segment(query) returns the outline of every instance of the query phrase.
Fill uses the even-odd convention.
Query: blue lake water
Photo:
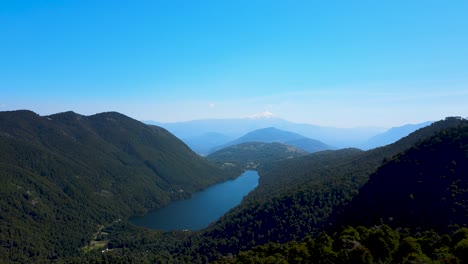
[[[236,179],[224,182],[210,187],[200,192],[194,193],[190,199],[172,202],[167,206],[148,213],[145,216],[132,218],[131,222],[137,225],[153,229],[166,230],[164,231],[175,230],[198,230],[207,227],[209,224],[218,219],[228,211],[239,204],[245,196],[257,186],[259,177],[257,171],[247,171]]]

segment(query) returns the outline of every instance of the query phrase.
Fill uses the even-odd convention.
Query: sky
[[[441,119],[447,116],[468,116],[468,1],[398,0],[385,1],[343,0],[304,1],[294,0],[205,0],[97,1],[91,0],[71,1],[29,1],[1,0],[0,8],[0,111],[27,109],[46,115],[70,110],[87,115],[108,111],[117,111],[137,119],[170,122],[212,118],[242,118],[265,112],[295,122],[340,127],[375,126],[386,127]]]

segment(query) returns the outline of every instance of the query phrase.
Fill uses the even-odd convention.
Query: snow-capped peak
[[[264,111],[250,116],[247,118],[254,119],[267,119],[274,118],[273,112],[272,114],[270,111]]]

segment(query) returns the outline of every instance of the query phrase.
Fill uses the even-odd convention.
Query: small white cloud
[[[215,104],[214,103],[210,103],[209,106],[210,108],[214,108],[215,106]]]

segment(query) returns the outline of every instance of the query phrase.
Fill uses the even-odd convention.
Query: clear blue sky
[[[0,1],[0,110],[30,109],[42,115],[71,110],[85,115],[105,111],[118,111],[140,120],[177,121],[207,118],[244,117],[265,111],[292,121],[344,127],[361,126],[391,126],[439,119],[451,115],[468,117],[468,1],[397,0],[385,1],[281,1],[231,0],[197,1],[187,0],[117,1],[24,1]]]

